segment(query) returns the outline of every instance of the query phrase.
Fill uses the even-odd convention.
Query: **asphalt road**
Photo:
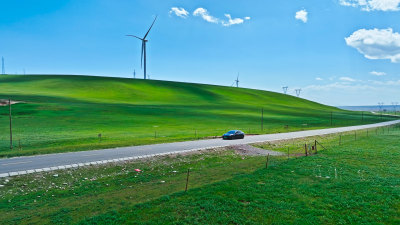
[[[337,133],[386,126],[400,123],[400,119],[395,121],[385,122],[375,124],[346,127],[294,132],[262,135],[248,136],[240,140],[229,140],[215,139],[170,143],[139,146],[117,148],[65,153],[50,154],[0,159],[0,177],[19,175],[23,174],[60,169],[90,165],[129,160],[145,157],[151,157],[157,155],[161,155],[212,148],[241,144],[246,144],[270,141],[282,140]]]

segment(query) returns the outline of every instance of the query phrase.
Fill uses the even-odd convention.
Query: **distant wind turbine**
[[[236,84],[236,87],[240,86],[239,85],[239,74],[238,72],[237,79],[235,80]]]
[[[125,35],[128,36],[134,37],[142,41],[141,58],[141,66],[143,66],[144,70],[144,79],[146,79],[146,42],[148,42],[148,40],[146,40],[146,38],[154,24],[157,18],[157,16],[156,16],[153,22],[147,32],[143,38],[138,37],[134,35]]]

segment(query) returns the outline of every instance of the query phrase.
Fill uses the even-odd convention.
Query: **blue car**
[[[224,140],[225,139],[231,140],[234,139],[243,139],[245,135],[244,132],[243,132],[239,130],[233,130],[229,131],[222,136]]]

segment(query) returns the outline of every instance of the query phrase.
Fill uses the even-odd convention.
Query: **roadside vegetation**
[[[161,157],[140,161],[106,165],[5,178],[0,179],[0,223],[5,224],[124,224],[128,223],[143,224],[177,223],[200,224],[220,223],[253,224],[267,223],[282,224],[358,224],[365,223],[398,224],[400,220],[400,157],[400,126],[387,127],[339,134],[259,144],[255,146],[265,149],[279,151],[286,154],[268,158],[268,168],[266,168],[267,156],[241,155],[231,149],[215,149],[193,154]],[[305,157],[304,144],[314,144],[316,139],[319,143],[318,153]],[[184,192],[188,169],[190,169],[189,190]]]
[[[395,117],[364,112],[350,112],[288,95],[265,91],[241,88],[150,80],[113,78],[86,76],[21,76],[2,75],[0,79],[0,99],[11,99],[20,103],[12,105],[13,133],[13,149],[10,151],[9,132],[9,110],[7,106],[0,106],[0,157],[6,157],[107,148],[208,138],[220,136],[228,130],[239,129],[248,134],[259,134],[355,125],[373,123],[396,119]],[[263,121],[261,117],[263,109]]]

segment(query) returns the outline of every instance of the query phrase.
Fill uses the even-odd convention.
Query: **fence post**
[[[261,116],[261,131],[263,131],[263,109],[262,107]]]
[[[268,152],[266,164],[266,169],[268,169],[269,158],[269,154]]]
[[[10,99],[8,100],[9,106],[9,122],[10,138],[10,149],[13,149],[13,144],[12,129],[12,118],[11,105],[11,101]]]
[[[185,192],[187,192],[189,179],[190,170],[188,168],[187,173],[187,177],[186,181]]]
[[[315,149],[315,154],[317,154],[317,141],[315,139],[315,145],[314,143]]]
[[[339,147],[341,144],[341,139],[342,135],[340,133],[339,138]]]
[[[288,155],[288,161],[289,159],[289,148],[288,146],[287,157]]]
[[[308,156],[307,148],[307,144],[305,144],[304,148],[305,146],[305,155]]]

